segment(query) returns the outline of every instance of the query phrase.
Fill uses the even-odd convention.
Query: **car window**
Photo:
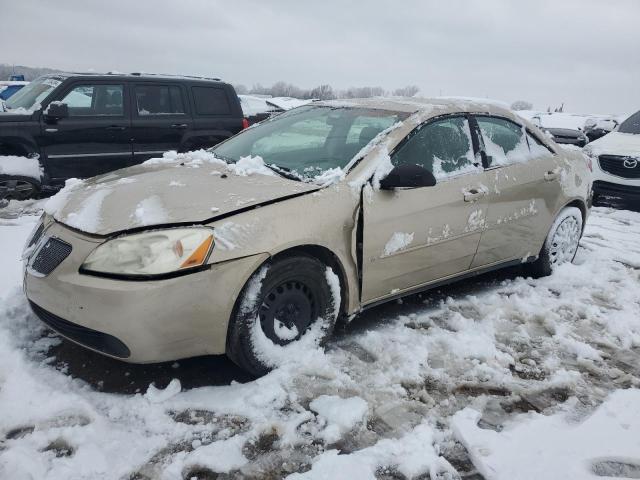
[[[528,133],[526,135],[531,157],[539,157],[544,155],[548,155],[552,153],[547,146],[545,146],[538,138]]]
[[[388,116],[384,117],[372,116],[357,116],[354,120],[347,134],[346,143],[349,144],[366,144],[374,138],[377,134],[393,125],[394,118]]]
[[[527,142],[525,139],[525,132],[523,127],[503,118],[491,117],[477,117],[477,122],[481,133],[485,151],[488,157],[489,166],[493,166],[506,165],[526,161],[531,158],[531,153]]]
[[[70,117],[79,116],[122,116],[124,111],[123,102],[123,85],[108,85],[104,84],[92,85],[89,84],[76,86],[60,100],[67,105]]]
[[[404,164],[414,164],[419,165],[432,172],[437,179],[441,179],[462,174],[480,171],[480,167],[475,160],[469,125],[467,119],[463,117],[449,117],[426,124],[413,132],[392,156],[392,163],[396,166]]]
[[[618,131],[621,133],[640,134],[640,111],[632,115],[626,120],[621,124]]]
[[[209,87],[192,87],[196,113],[199,115],[225,115],[230,113],[230,107],[226,93],[223,88]]]
[[[267,165],[274,165],[293,174],[303,180],[313,180],[327,171],[339,175],[339,170],[347,167],[350,161],[387,125],[392,125],[406,118],[409,113],[365,108],[330,107],[319,105],[310,105],[295,108],[264,121],[215,147],[212,152],[229,161],[238,161],[244,157],[260,157]],[[355,120],[376,129],[365,133],[363,126],[358,128],[357,142],[346,143]]]
[[[154,85],[137,85],[135,88],[135,94],[138,116],[159,115],[180,115],[185,113],[184,105],[180,88],[176,86]]]

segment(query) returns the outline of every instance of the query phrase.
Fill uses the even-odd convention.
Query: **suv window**
[[[154,85],[136,85],[135,90],[135,94],[138,116],[159,115],[181,115],[185,113],[184,105],[180,88],[176,86]]]
[[[225,90],[224,89],[215,87],[194,87],[192,89],[196,112],[199,115],[225,115],[230,113],[230,107]]]
[[[621,133],[640,134],[640,111],[632,115],[626,120],[621,124],[618,131]]]
[[[526,161],[531,157],[529,147],[525,138],[525,133],[523,127],[506,119],[494,117],[476,117],[477,122],[481,133],[485,151],[489,158],[489,166],[493,166],[506,165],[514,163]]]
[[[111,85],[101,84],[93,85],[87,84],[75,86],[61,101],[68,105],[69,116],[122,116],[124,112],[123,101],[123,85]]]
[[[465,117],[449,117],[444,119],[434,121],[424,125],[412,133],[396,152],[392,155],[392,163],[396,166],[403,164],[417,164],[432,172],[437,180],[466,173],[479,171],[480,167],[476,163],[473,150],[469,124]]]

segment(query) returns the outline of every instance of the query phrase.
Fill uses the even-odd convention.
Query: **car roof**
[[[443,114],[459,112],[478,113],[485,113],[507,117],[522,124],[522,119],[516,115],[502,102],[486,99],[480,99],[460,97],[435,97],[431,98],[417,97],[373,97],[371,98],[336,100],[314,102],[314,105],[321,105],[333,107],[354,107],[378,109],[411,113],[422,112],[426,113]]]
[[[169,80],[173,81],[177,80],[199,82],[209,82],[224,83],[220,78],[212,77],[207,77],[180,75],[143,73],[134,72],[130,73],[111,72],[105,73],[83,72],[63,72],[45,75],[45,77],[61,79],[76,78],[88,78],[101,80],[110,79],[145,80]]]

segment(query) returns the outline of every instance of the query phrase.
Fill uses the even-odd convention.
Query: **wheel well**
[[[569,207],[576,207],[581,211],[583,224],[583,230],[584,230],[586,222],[587,214],[587,209],[585,203],[580,200],[575,200],[565,205],[566,206],[563,208]]]
[[[341,297],[340,314],[344,313],[348,304],[348,289],[345,271],[338,257],[328,248],[316,245],[301,245],[280,252],[273,256],[271,260],[276,260],[300,254],[305,254],[315,258],[331,268],[337,275],[340,282],[341,292]]]
[[[26,157],[29,153],[25,147],[18,144],[0,144],[0,154],[7,155],[13,155]]]

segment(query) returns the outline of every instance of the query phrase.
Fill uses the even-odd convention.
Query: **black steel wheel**
[[[230,322],[227,339],[227,354],[238,365],[256,376],[263,375],[277,366],[283,355],[286,356],[286,347],[301,340],[313,330],[321,332],[318,343],[322,345],[333,331],[339,306],[335,308],[333,295],[327,277],[327,267],[317,259],[306,255],[297,255],[277,260],[264,266],[255,273],[244,288],[237,302]],[[277,358],[269,358],[265,352],[260,350],[260,341],[269,341],[269,352],[278,352]],[[262,340],[256,341],[256,335],[260,335]]]

